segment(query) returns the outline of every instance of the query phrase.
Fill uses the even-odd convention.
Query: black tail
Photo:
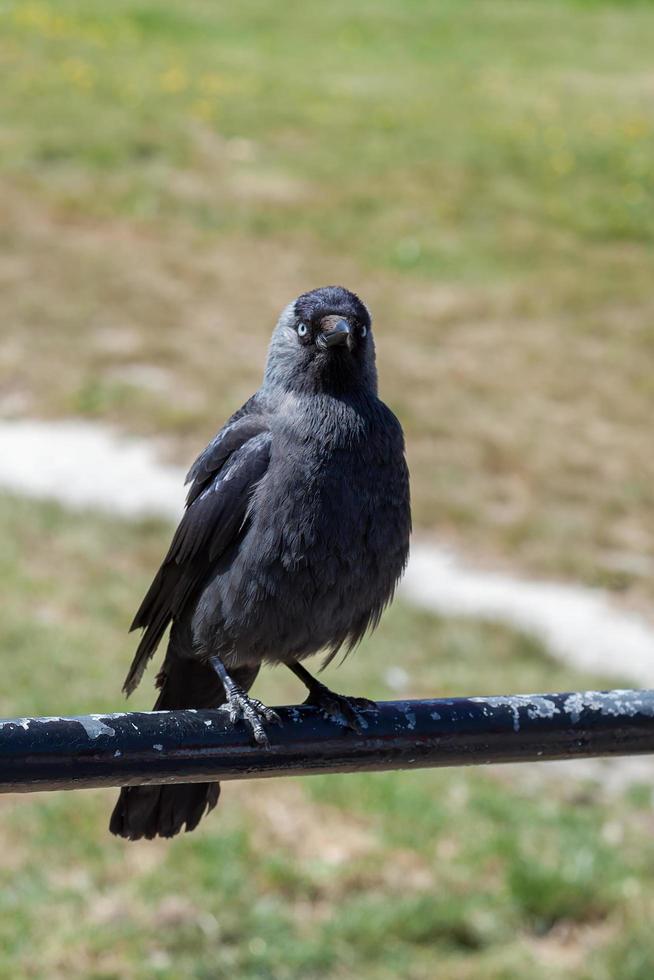
[[[112,833],[130,840],[152,839],[158,836],[168,838],[175,836],[183,829],[190,832],[196,827],[204,814],[214,808],[220,795],[220,783],[200,783],[165,786],[144,786],[122,787],[108,827]]]
[[[178,834],[182,829],[193,831],[204,815],[215,807],[220,794],[220,783],[192,783],[190,784],[122,787],[108,827],[112,833],[130,840],[151,839],[157,836],[170,838]],[[211,667],[199,661],[185,660],[172,657],[170,649],[164,666],[157,679],[161,691],[153,710],[171,710],[185,708],[213,708],[225,702],[224,687]],[[230,672],[235,681],[248,691],[257,676],[258,669],[243,668]]]

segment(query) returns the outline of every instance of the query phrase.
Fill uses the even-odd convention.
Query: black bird
[[[135,688],[170,623],[171,631],[165,660],[157,678],[156,709],[211,708],[227,703],[232,722],[244,720],[258,743],[267,744],[265,724],[279,721],[275,712],[247,694],[263,662],[287,665],[309,689],[307,701],[358,726],[357,711],[371,702],[337,695],[314,678],[301,663],[307,656],[325,650],[327,664],[341,648],[350,651],[369,628],[375,628],[407,562],[410,528],[409,482],[402,429],[396,417],[378,397],[375,356],[369,311],[354,293],[335,285],[304,293],[283,310],[272,337],[262,386],[231,418],[197,459],[188,475],[187,507],[167,554],[131,626],[145,630],[123,688],[128,696]],[[110,831],[129,839],[175,836],[182,828],[194,830],[204,813],[217,805],[219,783],[123,787],[111,819]]]

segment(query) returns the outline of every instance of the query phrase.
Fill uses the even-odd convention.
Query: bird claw
[[[313,706],[317,706],[328,720],[343,724],[349,729],[361,735],[364,729],[368,727],[367,721],[360,716],[360,712],[377,708],[377,704],[369,699],[346,696],[337,694],[322,686],[311,691],[305,702]]]
[[[269,748],[270,743],[264,727],[263,722],[280,725],[282,724],[280,717],[274,710],[268,707],[259,700],[248,696],[243,690],[238,689],[230,691],[228,707],[230,724],[234,725],[239,721],[243,721],[250,729],[256,744]]]

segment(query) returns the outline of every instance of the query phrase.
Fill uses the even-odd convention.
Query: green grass
[[[383,392],[406,424],[417,524],[449,535],[464,547],[521,563],[525,569],[630,591],[635,600],[652,599],[654,457],[649,450],[652,385],[651,247],[654,228],[654,122],[649,91],[654,9],[650,4],[422,0],[358,5],[294,3],[280,11],[262,0],[240,4],[47,2],[3,6],[0,177],[1,241],[14,257],[1,271],[8,338],[0,358],[1,408],[22,414],[83,415],[174,438],[176,455],[185,462],[259,381],[267,338],[277,312],[294,294],[321,282],[341,280],[360,290],[375,312]]]
[[[0,414],[87,417],[166,439],[161,451],[185,463],[259,381],[267,339],[278,310],[294,295],[318,283],[341,281],[359,291],[373,309],[383,392],[407,431],[416,524],[473,552],[530,571],[603,585],[644,604],[652,601],[654,457],[651,451],[654,134],[651,94],[654,7],[649,3],[549,0],[382,0],[373,4],[168,3],[28,0],[0,4],[0,279],[3,299]],[[0,977],[169,978],[390,978],[648,980],[654,971],[652,790],[645,783],[614,799],[594,781],[564,780],[535,767],[313,778],[226,786],[220,809],[194,835],[169,845],[124,846],[106,835],[111,791],[0,799]],[[134,645],[124,630],[166,544],[168,530],[153,522],[132,526],[4,499],[0,505],[1,715],[112,710]],[[328,679],[350,693],[388,698],[391,667],[407,671],[406,695],[526,692],[603,685],[552,663],[537,643],[497,626],[427,617],[396,603],[377,634]],[[297,682],[271,670],[257,687],[273,704],[298,700]],[[152,704],[151,673],[133,706]]]
[[[112,978],[306,978],[363,976],[385,980],[400,976],[426,980],[438,973],[457,978],[639,978],[654,966],[654,947],[645,928],[654,905],[654,851],[650,787],[637,785],[619,804],[595,781],[546,776],[532,785],[514,770],[471,769],[317,777],[226,784],[219,808],[194,834],[166,843],[125,844],[107,835],[113,790],[2,797],[0,810],[0,976]],[[4,668],[0,712],[4,716],[117,709],[122,702],[118,691],[135,643],[125,632],[137,598],[168,538],[168,529],[152,522],[127,524],[5,498],[0,503],[0,646]],[[605,685],[605,679],[569,671],[549,660],[536,642],[497,626],[418,615],[396,602],[377,631],[340,669],[330,668],[326,679],[339,690],[383,698],[396,696],[388,685],[389,669],[400,666],[407,671],[406,695],[483,693]],[[272,703],[294,702],[303,696],[290,672],[266,670],[257,691]],[[153,699],[152,670],[134,698],[134,707],[148,707]]]
[[[5,141],[5,166],[38,182],[45,176],[86,214],[90,207],[106,216],[117,209],[137,217],[179,217],[218,231],[241,229],[264,235],[303,230],[322,243],[366,256],[370,261],[442,276],[503,275],[550,261],[558,265],[566,233],[591,243],[624,241],[648,243],[654,235],[654,216],[646,205],[651,191],[653,135],[647,91],[641,77],[649,68],[654,17],[646,5],[625,11],[605,4],[573,9],[567,4],[472,3],[463,10],[454,2],[376,3],[356,7],[291,4],[282,15],[260,0],[234,8],[194,3],[167,6],[123,1],[110,9],[71,1],[60,4],[32,3],[7,8],[6,58],[14,68],[12,88],[4,90],[13,140]],[[205,154],[210,132],[219,142],[244,137],[255,142],[251,160],[230,163],[230,152]],[[235,175],[272,182],[258,207],[247,207],[230,184]],[[197,180],[177,189],[171,175],[181,169]],[[84,180],[70,189],[70,172],[77,169]],[[217,168],[214,185],[206,186],[207,167]],[[92,112],[102,124],[87,127]],[[25,120],[25,99],[32,110]]]

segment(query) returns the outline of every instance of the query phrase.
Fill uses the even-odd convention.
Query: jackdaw
[[[369,311],[356,295],[341,286],[328,286],[302,294],[283,310],[272,336],[262,386],[229,420],[189,469],[187,507],[167,554],[131,625],[144,630],[123,690],[129,695],[135,688],[170,623],[171,627],[165,661],[157,676],[158,697],[154,709],[213,708],[226,703],[232,723],[243,720],[258,743],[267,744],[265,723],[279,722],[275,712],[248,694],[262,663],[287,665],[308,688],[308,702],[358,728],[358,712],[371,702],[334,694],[301,665],[307,656],[325,650],[327,664],[341,648],[348,652],[377,624],[406,565],[410,531],[409,482],[402,429],[396,417],[378,397],[374,345]],[[129,839],[172,837],[184,827],[190,832],[219,799],[219,783],[123,787],[110,822],[111,832]]]

